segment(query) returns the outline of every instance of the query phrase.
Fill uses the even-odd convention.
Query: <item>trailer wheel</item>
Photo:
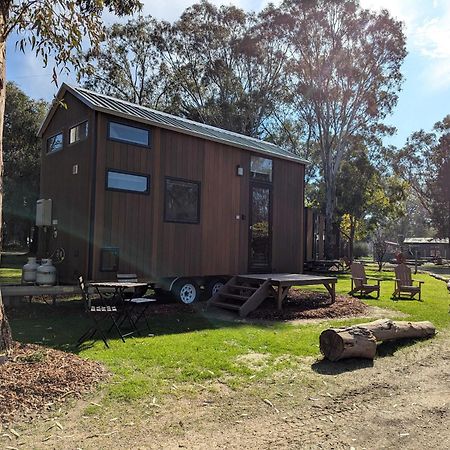
[[[200,295],[200,290],[198,285],[195,281],[188,279],[180,280],[176,282],[173,288],[173,293],[177,300],[185,304],[190,304],[195,302],[199,299]]]
[[[206,287],[206,291],[208,298],[210,298],[216,294],[223,286],[225,284],[225,280],[221,278],[213,278],[207,283]]]

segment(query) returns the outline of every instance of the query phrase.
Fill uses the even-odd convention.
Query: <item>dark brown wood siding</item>
[[[101,113],[95,114],[71,98],[68,112],[56,113],[46,133],[46,137],[63,128],[68,134],[68,126],[89,116],[90,128],[89,140],[50,156],[43,155],[42,196],[54,198],[56,216],[67,232],[61,230],[54,244],[66,248],[68,261],[64,265],[64,278],[78,271],[96,279],[114,279],[116,273],[101,271],[101,253],[103,248],[116,246],[119,250],[119,264],[117,271],[123,273],[134,273],[143,278],[154,280],[160,277],[224,275],[248,272],[249,198],[249,177],[251,152],[172,131],[148,126],[151,133],[150,148],[109,140],[107,136],[108,120],[146,127],[147,126]],[[273,158],[272,213],[272,271],[277,272],[302,272],[304,248],[303,189],[304,165]],[[173,223],[164,221],[165,185],[166,176],[200,183],[200,220],[198,224]],[[150,176],[150,190],[148,194],[106,190],[106,172],[111,169]],[[91,253],[89,249],[89,222],[93,226]],[[79,176],[71,176],[73,164],[79,164]],[[237,165],[244,168],[244,176],[237,176]],[[90,171],[90,161],[94,158],[95,162]],[[95,126],[96,140],[92,139]]]
[[[86,273],[88,262],[88,246],[90,199],[91,186],[90,182],[91,158],[93,147],[94,112],[75,99],[71,94],[66,94],[65,101],[66,107],[59,107],[43,135],[43,142],[41,160],[41,183],[40,194],[41,198],[52,198],[52,218],[58,221],[56,239],[51,228],[46,234],[41,230],[40,235],[39,256],[43,257],[51,255],[55,248],[62,247],[65,251],[65,260],[58,267],[59,282],[73,283],[77,272]],[[69,128],[85,120],[89,120],[88,139],[69,145]],[[46,154],[47,138],[62,131],[64,135],[64,148],[52,154]],[[78,166],[78,174],[72,174],[74,164]]]

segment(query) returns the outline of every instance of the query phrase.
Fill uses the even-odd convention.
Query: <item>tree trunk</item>
[[[336,185],[335,178],[329,173],[325,175],[326,193],[325,216],[325,241],[324,245],[325,255],[325,259],[335,259],[335,246],[336,246],[334,233],[335,229],[334,217],[335,213],[336,201]]]
[[[356,227],[356,219],[354,220],[351,216],[350,218],[350,224],[349,243],[349,256],[350,262],[353,262],[354,254],[353,256],[354,250],[355,229]]]
[[[374,335],[369,331],[362,328],[352,327],[345,328],[329,329],[322,332],[320,336],[320,350],[325,357],[331,361],[336,361],[347,358],[365,358],[372,359],[375,357],[377,345]]]
[[[434,336],[436,332],[435,328],[431,322],[397,322],[387,319],[381,319],[373,322],[360,324],[354,326],[329,329],[322,332],[320,336],[320,349],[323,355],[328,359],[332,361],[337,361],[341,359],[359,357],[373,359],[376,352],[377,341],[384,341],[411,338],[425,338]]]
[[[0,262],[1,260],[1,255],[3,231],[2,226],[3,221],[2,216],[3,190],[3,133],[5,108],[6,90],[6,39],[4,39],[5,18],[0,13]],[[5,312],[2,299],[1,288],[0,289],[0,355],[6,353],[7,356],[12,348],[12,338],[10,326]]]

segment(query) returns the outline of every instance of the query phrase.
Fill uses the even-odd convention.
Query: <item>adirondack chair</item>
[[[411,299],[417,294],[419,294],[418,300],[421,301],[421,287],[424,282],[419,280],[412,280],[411,270],[406,264],[400,264],[395,267],[395,290],[393,294],[393,298],[397,299],[401,298],[401,294],[404,293],[409,294]],[[414,283],[417,283],[417,286],[414,286]]]
[[[379,298],[380,292],[380,284],[381,280],[376,278],[367,277],[365,271],[363,264],[359,263],[353,262],[350,267],[351,271],[351,290],[348,295],[352,295],[358,292],[360,292],[361,297],[364,294],[369,294],[373,292],[377,292],[377,299]],[[378,284],[368,284],[366,280],[375,280]]]

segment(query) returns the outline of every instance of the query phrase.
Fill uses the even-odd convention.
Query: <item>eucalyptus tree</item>
[[[404,147],[393,153],[394,169],[409,185],[427,213],[429,218],[439,237],[448,238],[450,243],[450,114],[441,121],[436,123],[432,131],[428,132],[422,130],[415,132],[408,138]]]
[[[83,43],[89,43],[93,48],[97,48],[103,36],[102,14],[105,8],[120,16],[130,14],[141,7],[139,0],[20,0],[16,1],[4,0],[0,4],[0,237],[2,220],[1,215],[3,195],[3,135],[6,89],[6,43],[9,38],[13,39],[17,36],[17,48],[24,53],[28,48],[38,57],[42,59],[44,65],[53,64],[53,79],[56,83],[58,73],[71,67],[79,71],[84,69],[83,65],[84,61],[79,56]],[[12,341],[10,328],[5,314],[0,292],[0,353],[10,353]]]
[[[174,106],[183,115],[191,119],[255,137],[265,137],[267,133],[263,125],[273,119],[273,115],[282,100],[287,87],[286,69],[288,46],[285,42],[278,40],[262,15],[255,15],[233,6],[216,7],[205,0],[186,9],[178,21],[172,24],[166,23],[161,24],[157,45],[161,53],[162,62],[161,73],[170,80]]]
[[[161,59],[160,54],[155,44],[158,22],[150,16],[146,17],[140,16],[125,23],[116,23],[107,28],[105,39],[98,51],[92,50],[87,51],[84,56],[89,64],[90,69],[84,78],[84,83],[87,88],[144,106],[162,109],[167,109],[167,89],[170,83],[166,83],[160,72]]]
[[[41,141],[37,134],[48,106],[45,101],[30,99],[14,82],[8,82],[6,95],[3,148],[4,154],[4,227],[9,240],[13,240],[22,244],[26,245],[34,221],[36,200],[38,199],[39,191],[40,161]]]
[[[270,6],[265,12],[266,18],[278,26],[278,37],[290,44],[290,71],[294,88],[291,93],[291,101],[294,106],[293,115],[297,120],[306,124],[310,140],[318,145],[325,188],[326,256],[333,257],[333,229],[335,225],[337,175],[354,137],[371,138],[382,129],[381,122],[393,109],[397,102],[397,93],[402,83],[401,65],[406,55],[405,38],[401,23],[393,19],[386,10],[375,12],[361,8],[357,0],[285,0],[279,8]]]

